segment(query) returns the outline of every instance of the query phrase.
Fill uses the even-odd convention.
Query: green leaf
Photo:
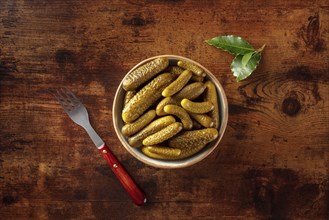
[[[245,67],[246,66],[248,62],[252,57],[255,52],[251,52],[249,53],[248,53],[244,55],[243,55],[242,59],[241,63],[242,61],[242,66]]]
[[[216,37],[210,40],[206,40],[207,43],[218,48],[220,48],[231,53],[235,55],[240,55],[238,54],[244,55],[255,51],[251,44],[250,44],[245,40],[238,36],[228,35],[230,36],[222,36]]]
[[[211,45],[229,52],[235,56],[235,57],[231,65],[231,69],[237,81],[243,80],[244,79],[251,75],[251,74],[257,67],[261,59],[261,53],[265,47],[265,43],[260,49],[255,50],[252,45],[242,38],[238,36],[228,35],[230,36],[219,36],[209,40],[204,41],[210,45]]]
[[[243,80],[244,79],[251,75],[251,74],[257,67],[261,59],[261,54],[259,53],[255,53],[249,60],[245,66],[244,67],[242,63],[243,55],[237,55],[234,59],[231,65],[231,70],[236,78],[237,81]]]

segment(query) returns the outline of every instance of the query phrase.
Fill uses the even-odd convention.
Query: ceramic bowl
[[[207,75],[206,78],[212,81],[215,85],[217,90],[219,110],[220,112],[220,120],[219,133],[218,137],[199,152],[192,156],[184,159],[178,160],[164,160],[154,159],[147,156],[143,154],[139,148],[134,148],[130,146],[128,142],[126,137],[121,133],[121,129],[124,124],[121,115],[123,107],[125,91],[122,86],[123,80],[122,80],[117,89],[114,100],[112,112],[114,128],[117,136],[124,147],[131,155],[140,161],[151,166],[159,168],[181,168],[190,166],[197,163],[204,159],[215,150],[219,143],[222,138],[226,128],[228,119],[228,108],[227,99],[223,88],[219,82],[213,74],[208,70],[200,64],[190,59],[184,57],[173,55],[161,55],[146,59],[142,61],[136,65],[127,73],[125,77],[138,67],[144,64],[149,61],[159,57],[167,57],[172,64],[176,64],[178,60],[183,60],[191,62],[200,67],[204,70]]]

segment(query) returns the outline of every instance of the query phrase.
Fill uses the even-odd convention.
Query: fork
[[[55,92],[51,92],[55,97],[70,118],[77,124],[84,128],[90,137],[92,141],[96,146],[106,161],[109,166],[131,198],[136,205],[143,205],[146,201],[145,195],[133,179],[127,172],[120,162],[117,159],[93,128],[90,123],[88,113],[86,108],[76,96],[67,88],[61,88]]]

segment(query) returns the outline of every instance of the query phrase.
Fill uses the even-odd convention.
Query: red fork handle
[[[99,148],[98,148],[100,152],[104,158],[107,162],[111,169],[119,180],[124,188],[128,193],[131,198],[136,205],[142,205],[146,202],[146,198],[145,195],[133,179],[127,172],[125,169],[117,159],[106,145],[107,144],[102,144],[104,145]]]

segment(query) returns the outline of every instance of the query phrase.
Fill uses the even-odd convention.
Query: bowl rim
[[[222,86],[215,76],[206,68],[199,63],[195,61],[185,57],[177,55],[172,55],[166,54],[164,55],[159,55],[148,58],[141,61],[128,71],[121,81],[116,91],[113,102],[112,111],[112,119],[114,128],[117,136],[121,143],[128,152],[134,157],[138,160],[148,165],[158,168],[168,168],[166,169],[181,168],[191,166],[203,160],[215,150],[219,144],[225,132],[227,126],[228,118],[228,107],[227,98],[224,90]],[[160,57],[165,57],[171,60],[185,60],[190,62],[200,67],[207,73],[206,77],[210,78],[214,82],[217,92],[219,95],[221,100],[219,104],[221,104],[224,111],[222,119],[220,123],[219,131],[219,135],[211,147],[208,146],[201,151],[196,154],[198,155],[194,157],[190,157],[180,160],[163,160],[155,159],[148,157],[140,152],[135,148],[131,147],[125,138],[121,133],[121,129],[118,122],[121,118],[121,112],[117,113],[118,104],[120,93],[123,90],[122,85],[125,78],[133,71],[138,67],[151,60],[155,59]],[[193,158],[193,160],[190,159]]]

